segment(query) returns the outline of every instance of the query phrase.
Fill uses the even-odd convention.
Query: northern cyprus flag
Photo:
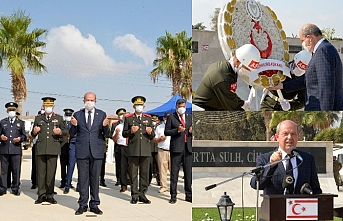
[[[287,198],[286,201],[286,220],[318,220],[318,199],[310,198]]]

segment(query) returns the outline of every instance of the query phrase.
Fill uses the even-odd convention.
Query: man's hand
[[[280,150],[275,152],[271,155],[270,159],[270,163],[272,163],[278,161],[282,159],[282,154]],[[272,165],[273,168],[275,165]]]
[[[8,139],[7,136],[6,136],[2,134],[1,136],[1,140],[4,141],[6,141]]]
[[[116,134],[119,134],[120,130],[120,128],[118,126],[116,130],[115,129]]]
[[[54,134],[59,135],[63,134],[62,133],[61,129],[59,128],[54,128],[53,130]]]
[[[189,133],[192,133],[192,125],[189,129]]]
[[[136,133],[139,128],[139,126],[137,126],[133,125],[131,128],[131,134]]]
[[[150,135],[152,132],[152,128],[150,127],[146,127],[146,132]]]
[[[161,141],[165,141],[166,140],[166,136],[161,136],[160,139]]]
[[[106,117],[103,122],[103,126],[107,126],[109,122],[109,119]]]
[[[244,102],[244,103],[242,107],[245,111],[249,111],[251,108],[251,103],[247,100],[245,101]]]
[[[36,126],[34,128],[34,134],[36,134],[42,129],[40,127]]]
[[[185,129],[181,123],[178,127],[178,132],[184,132],[185,130]]]
[[[283,89],[283,83],[281,82],[279,82],[279,84],[273,87],[266,88],[269,90],[278,90],[281,89],[279,90]]]
[[[12,140],[17,143],[20,142],[20,137],[17,137]]]
[[[73,126],[77,126],[78,121],[77,121],[76,117],[75,119],[73,115],[71,118],[71,122]]]

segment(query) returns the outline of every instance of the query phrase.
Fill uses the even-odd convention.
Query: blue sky
[[[7,0],[1,2],[0,15],[8,16],[19,9],[24,10],[33,20],[30,28],[43,28],[49,31],[47,36],[41,40],[46,41],[48,46],[44,49],[48,54],[42,63],[47,66],[49,72],[39,76],[35,75],[31,72],[26,72],[26,77],[28,92],[28,98],[23,104],[23,114],[28,111],[32,114],[36,114],[42,103],[41,98],[45,96],[52,96],[56,98],[55,107],[55,112],[62,114],[64,108],[80,109],[83,105],[83,96],[86,91],[94,91],[97,96],[97,107],[107,112],[108,115],[114,114],[118,108],[123,107],[130,111],[134,110],[130,101],[133,96],[142,95],[147,98],[146,110],[152,109],[168,101],[171,96],[171,82],[162,76],[155,85],[150,79],[149,73],[153,68],[152,61],[156,58],[155,51],[157,38],[165,35],[165,30],[173,34],[177,32],[186,31],[189,37],[191,36],[191,0],[159,1],[155,0],[135,1],[131,0],[123,1],[104,0],[96,1],[75,0],[71,1],[63,0],[52,0],[48,1],[38,0]],[[11,85],[9,71],[3,67],[0,72],[3,77],[0,83],[0,105],[7,103],[13,99],[10,90]],[[0,111],[0,117],[6,117],[5,108]]]
[[[343,37],[343,28],[342,24],[343,14],[343,0],[332,0],[328,1],[318,0],[289,0],[285,1],[273,0],[260,0],[259,2],[264,5],[268,6],[275,12],[282,24],[287,36],[298,35],[301,26],[307,23],[314,23],[320,28],[335,28],[336,32],[333,36],[338,36]],[[216,8],[220,8],[230,1],[228,0],[218,0],[214,1],[208,0],[192,0],[192,24],[196,24],[203,21],[208,30],[210,29],[211,14],[212,16]]]

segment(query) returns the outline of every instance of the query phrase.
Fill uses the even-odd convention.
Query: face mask
[[[302,43],[302,48],[308,52],[311,53],[310,49],[311,51],[311,47],[310,46],[306,46],[304,40]]]
[[[46,107],[45,108],[45,112],[48,114],[52,113],[53,107],[52,106],[48,106]]]
[[[41,114],[44,114],[45,112],[45,110],[41,110]]]
[[[71,116],[66,116],[65,119],[67,121],[71,121]]]
[[[179,107],[181,108],[177,108],[179,109],[177,110],[179,114],[184,114],[186,110],[186,108],[184,107]]]
[[[164,122],[165,125],[167,121],[167,120],[162,121]]]
[[[141,113],[143,110],[143,105],[138,105],[136,106],[135,107],[135,111],[139,113]]]
[[[10,118],[14,118],[16,116],[16,112],[14,111],[10,111],[9,110],[8,115]]]
[[[124,115],[120,115],[119,118],[121,120],[125,119],[124,118]]]
[[[85,104],[85,108],[88,110],[92,110],[94,108],[95,104],[95,102],[90,101],[86,101]]]
[[[152,122],[153,126],[157,125],[156,124],[156,122]]]

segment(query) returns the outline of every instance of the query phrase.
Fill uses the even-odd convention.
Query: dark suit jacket
[[[300,190],[303,184],[308,183],[311,187],[314,194],[321,194],[322,192],[318,179],[314,157],[314,156],[304,151],[298,150],[303,159],[303,163],[301,165],[299,159],[297,159],[298,171],[298,176],[294,190],[294,194],[300,194]],[[280,162],[272,168],[268,167],[264,169],[260,182],[259,190],[264,190],[264,194],[283,194],[283,190],[282,185],[284,177],[286,173],[282,162]],[[257,167],[263,166],[269,163],[270,157],[272,155],[273,151],[268,153],[263,154],[257,157],[256,162]],[[252,188],[256,189],[256,176],[253,176],[251,180],[250,184]]]
[[[336,48],[325,39],[318,47],[313,56],[309,64],[305,74],[307,93],[307,99],[306,103],[305,110],[328,111],[336,111],[343,110],[343,90],[342,79],[343,75],[342,68],[342,63],[339,55]]]
[[[25,131],[25,127],[24,122],[20,120],[17,117],[11,126],[9,119],[7,118],[9,117],[2,119],[0,122],[0,136],[3,135],[7,136],[7,141],[1,141],[0,146],[0,154],[22,154],[22,151],[21,142],[26,140],[27,138]],[[21,137],[20,142],[14,142],[13,139],[18,137]]]
[[[73,116],[78,120],[77,126],[71,126],[69,130],[70,137],[76,136],[75,149],[75,154],[77,159],[83,159],[87,158],[90,154],[96,159],[103,159],[104,155],[105,137],[108,137],[110,132],[109,126],[103,126],[103,122],[106,117],[106,113],[103,111],[95,108],[94,118],[92,126],[90,130],[88,130],[86,122],[85,113],[85,109],[75,112]]]
[[[187,148],[190,153],[192,153],[192,133],[189,133],[189,129],[192,125],[192,115],[187,113],[185,113],[186,128],[184,132],[180,133],[178,131],[178,127],[181,123],[182,124],[179,118],[178,113],[174,112],[174,114],[170,115],[167,120],[164,133],[167,136],[171,136],[170,145],[170,152],[173,153],[179,153],[184,151],[185,142],[184,139],[184,134],[186,134],[187,138]]]
[[[52,113],[50,120],[47,120],[47,119],[45,114],[39,115],[35,117],[34,124],[32,129],[31,134],[34,138],[37,134],[34,134],[34,127],[38,125],[41,129],[39,133],[38,133],[38,138],[36,142],[36,155],[60,155],[61,151],[61,147],[62,137],[66,135],[68,131],[65,123],[62,116]],[[53,129],[54,129],[54,125],[55,125],[62,130],[62,135],[58,135],[54,134]]]

